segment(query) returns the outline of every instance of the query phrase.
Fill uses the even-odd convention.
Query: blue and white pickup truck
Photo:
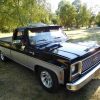
[[[40,82],[43,88],[50,92],[53,92],[57,90],[60,84],[61,85],[65,85],[68,90],[75,91],[80,89],[92,79],[96,71],[98,71],[100,68],[100,47],[98,44],[92,45],[85,43],[71,43],[67,41],[67,37],[64,33],[61,26],[50,26],[46,25],[37,27],[39,26],[34,27],[30,26],[18,28],[14,30],[13,35],[12,37],[0,38],[0,57],[2,61],[5,61],[7,57],[22,65],[36,72],[38,76]]]

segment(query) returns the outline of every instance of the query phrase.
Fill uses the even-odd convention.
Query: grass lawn
[[[74,93],[69,92],[62,88],[61,88],[59,92],[54,94],[51,94],[47,92],[43,89],[41,87],[34,72],[12,61],[5,62],[1,62],[0,60],[0,100],[100,100],[100,71],[97,72],[93,80],[86,85],[85,87],[78,91]],[[80,30],[66,31],[67,34],[70,40],[69,40],[70,42],[87,41],[91,40],[96,41],[99,43],[100,43],[100,28],[97,28],[93,29],[84,29]],[[10,36],[12,34],[7,34],[7,35],[3,33],[3,34],[4,35],[0,34],[0,37],[4,37],[9,35]]]
[[[90,41],[97,41],[100,45],[100,28],[98,27],[96,28],[86,29],[76,30],[70,31],[66,31],[66,33],[68,36],[70,40],[69,41],[73,42],[77,42]]]

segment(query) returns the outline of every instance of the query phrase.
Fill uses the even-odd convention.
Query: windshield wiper
[[[54,40],[54,42],[61,42],[61,37],[55,37]]]
[[[56,37],[53,39],[58,39],[62,37]]]
[[[40,40],[36,41],[38,42],[43,41],[47,41],[44,39]]]

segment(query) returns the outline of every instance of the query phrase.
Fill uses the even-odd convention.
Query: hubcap
[[[4,60],[4,55],[2,53],[0,54],[1,60],[5,61]]]
[[[52,87],[52,82],[53,84],[51,76],[47,71],[42,71],[40,77],[42,82],[45,87],[50,88]]]

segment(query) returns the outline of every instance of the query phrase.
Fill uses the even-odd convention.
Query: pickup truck
[[[65,86],[67,90],[74,91],[78,90],[88,83],[93,77],[96,72],[100,69],[100,46],[96,43],[92,45],[92,42],[86,42],[74,43],[68,42],[68,38],[66,34],[63,31],[61,26],[45,25],[46,26],[40,25],[42,26],[30,26],[18,28],[15,29],[13,33],[13,36],[11,37],[0,38],[0,55],[1,61],[5,61],[8,57],[9,58],[18,63],[36,72],[37,75],[39,79],[39,81],[42,87],[46,90],[50,92],[53,92],[58,90],[60,85],[61,85]]]

